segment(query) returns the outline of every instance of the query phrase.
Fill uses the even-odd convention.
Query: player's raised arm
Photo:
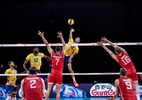
[[[121,48],[124,52],[125,50],[125,49],[112,42],[106,38],[104,37],[102,37],[101,40],[103,42],[109,43],[112,47],[116,48],[117,47]]]
[[[63,45],[62,50],[65,55],[65,49],[66,43],[65,42],[61,31],[60,31],[58,32],[57,33],[59,38],[60,38]]]
[[[114,60],[118,61],[116,55],[110,50],[101,42],[97,42],[98,45],[103,47],[105,51],[109,54],[110,54],[110,55]]]
[[[72,38],[73,38],[73,32],[75,32],[75,31],[72,27],[69,34],[69,39]]]
[[[48,51],[51,55],[53,53],[53,49],[50,47],[48,42],[44,36],[44,32],[42,32],[38,31],[38,34],[42,39],[47,48]]]

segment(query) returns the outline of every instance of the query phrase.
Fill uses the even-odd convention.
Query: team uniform
[[[71,55],[75,52],[76,54],[80,51],[79,50],[78,46],[66,46],[65,51],[66,49],[65,56],[65,62],[68,63],[69,63],[69,59]],[[73,44],[74,42],[73,38],[69,38],[68,44]]]
[[[62,53],[61,52],[58,56],[54,51],[53,54],[51,56],[52,67],[51,72],[48,78],[48,83],[53,83],[51,84],[55,83],[61,85],[62,83],[62,73],[64,61],[64,54]]]
[[[42,100],[43,96],[42,89],[43,91],[43,87],[42,84],[43,86],[42,80],[43,79],[37,76],[29,76],[23,79],[23,89],[25,96],[26,100]]]
[[[41,73],[40,69],[42,64],[42,61],[41,61],[44,56],[44,54],[42,53],[38,53],[36,56],[32,53],[30,54],[26,57],[26,60],[30,61],[31,68],[33,66],[35,66],[37,69],[37,73]]]
[[[127,70],[127,77],[131,78],[133,81],[138,81],[138,78],[136,70],[134,65],[132,61],[127,52],[123,51],[122,50],[122,55],[121,56],[117,56],[118,62],[119,64]]]
[[[6,93],[11,94],[12,93],[16,83],[17,78],[15,77],[17,76],[7,76],[6,90]],[[5,72],[5,74],[17,74],[17,70],[9,68],[9,70],[8,68]]]
[[[119,81],[119,87],[118,87],[120,91],[121,100],[137,100],[134,90],[134,87],[133,82],[131,78],[120,78],[118,79]]]

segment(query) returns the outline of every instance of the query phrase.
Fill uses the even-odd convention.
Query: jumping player
[[[43,97],[45,92],[45,85],[44,80],[40,77],[37,76],[36,73],[37,75],[37,71],[36,67],[30,67],[29,70],[29,76],[25,77],[21,82],[21,89],[20,93],[22,97],[22,100],[42,100]]]
[[[48,60],[49,62],[50,59],[51,58],[45,55],[44,54],[44,53],[39,52],[38,46],[37,48],[36,46],[33,50],[33,53],[31,53],[28,55],[27,55],[26,59],[23,64],[24,69],[28,72],[28,70],[26,66],[30,60],[30,66],[35,66],[37,69],[37,73],[41,73],[40,69],[42,64],[42,58],[44,58]]]
[[[134,84],[131,78],[129,78],[126,76],[127,72],[125,69],[126,68],[120,68],[120,78],[116,79],[115,82],[116,91],[115,95],[111,98],[107,99],[110,100],[115,100],[119,95],[120,94],[122,100],[137,100],[134,90]]]
[[[112,58],[118,62],[121,66],[127,70],[127,77],[131,78],[133,80],[135,89],[136,91],[137,96],[138,100],[139,100],[140,96],[139,94],[138,79],[137,73],[134,65],[130,57],[126,51],[125,50],[125,49],[119,46],[118,46],[110,41],[104,37],[101,39],[101,42],[98,42],[98,45],[102,46],[106,52],[108,52]],[[104,45],[103,42],[109,43],[113,48],[114,46],[115,52],[117,54],[115,54]]]
[[[16,84],[16,80],[17,80],[16,76],[7,76],[6,90],[6,92],[8,95],[6,99],[7,100],[16,100],[16,88],[17,88]],[[13,67],[15,67],[15,65],[13,61],[9,61],[8,64],[10,68],[6,70],[5,74],[17,74],[17,70]]]
[[[73,69],[72,68],[72,60],[76,53],[77,55],[79,51],[79,50],[78,46],[66,46],[65,60],[65,63],[67,63],[68,68],[71,74],[71,76],[73,80],[73,82],[76,87],[79,86],[77,82],[76,81]],[[78,37],[77,36],[74,42],[73,38],[73,34],[72,36],[73,32],[75,32],[75,31],[72,27],[69,34],[69,39],[68,44],[76,44],[80,42],[80,38]]]
[[[60,91],[62,83],[62,73],[64,61],[65,45],[66,45],[61,32],[57,32],[58,36],[61,40],[63,45],[62,49],[61,51],[61,47],[57,46],[56,48],[55,46],[55,51],[49,46],[48,42],[45,38],[44,36],[44,32],[39,32],[38,34],[42,39],[47,48],[48,52],[51,54],[51,58],[52,66],[51,72],[48,79],[48,87],[47,92],[45,98],[45,100],[48,100],[50,93],[51,90],[54,83],[56,83],[56,100],[60,100]]]

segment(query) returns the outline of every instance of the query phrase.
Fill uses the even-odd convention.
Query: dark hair
[[[55,49],[56,52],[61,51],[61,47],[60,46],[56,46]]]
[[[36,67],[30,67],[29,70],[29,74],[36,74],[37,72],[37,71]]]
[[[10,62],[12,62],[14,61],[10,61],[9,60],[8,65],[12,63]]]
[[[32,49],[34,50],[35,48],[39,48],[37,46]]]
[[[127,72],[125,68],[120,68],[120,75],[125,76],[126,76]]]
[[[115,47],[115,50],[118,54],[122,52],[122,51],[121,47]]]

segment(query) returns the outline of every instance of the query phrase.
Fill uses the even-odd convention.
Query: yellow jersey
[[[79,51],[79,50],[78,46],[66,46],[65,51],[66,49],[65,56],[71,56],[75,51],[76,55]],[[69,38],[68,44],[73,44],[74,42],[73,38]]]
[[[40,70],[42,62],[42,57],[43,59],[44,55],[43,53],[38,53],[36,56],[32,53],[30,54],[26,57],[26,60],[30,61],[31,68],[33,66],[34,66],[38,69],[36,70]]]
[[[7,81],[6,85],[10,85],[15,86],[17,78],[15,77],[17,76],[7,76],[8,83]],[[10,68],[6,70],[5,73],[6,74],[17,74],[17,70]]]

